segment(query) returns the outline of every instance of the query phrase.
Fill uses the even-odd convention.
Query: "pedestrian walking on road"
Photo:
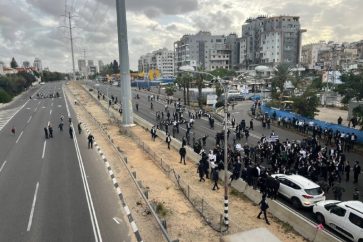
[[[82,127],[81,126],[82,122],[79,122],[78,125],[78,131],[80,135],[82,132]]]
[[[88,149],[91,149],[89,148],[93,149],[94,136],[90,133],[88,136]]]
[[[73,139],[73,129],[70,125],[69,130],[70,138]]]
[[[269,208],[268,204],[266,200],[266,194],[264,194],[263,193],[262,198],[259,204],[260,206],[260,212],[257,217],[259,220],[262,213],[264,216],[264,218],[266,222],[266,224],[270,225],[270,224],[267,217],[267,209]]]
[[[51,125],[52,124],[48,124],[49,138],[53,138],[53,129]]]
[[[59,127],[60,131],[63,131],[63,122],[61,122],[58,127]]]
[[[253,119],[251,119],[250,122],[250,130],[253,130],[254,122],[253,124]]]
[[[361,171],[361,168],[358,161],[355,161],[355,164],[353,168],[354,178],[354,184],[358,183],[358,177]]]
[[[48,131],[47,127],[44,127],[45,137],[47,140],[48,138]]]
[[[135,104],[136,110],[137,112],[139,109],[139,104],[137,103]]]
[[[184,161],[184,165],[186,165],[185,156],[186,158],[186,150],[184,146],[182,146],[179,150],[180,158],[180,162],[181,164],[183,160]]]
[[[14,125],[11,130],[12,135],[15,136],[15,132],[16,132]]]

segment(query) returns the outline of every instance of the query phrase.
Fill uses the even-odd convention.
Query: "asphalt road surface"
[[[124,218],[119,201],[103,163],[95,151],[87,149],[86,134],[74,134],[74,139],[70,139],[68,116],[72,117],[72,121],[77,128],[78,122],[74,112],[66,101],[62,90],[64,83],[58,82],[32,89],[14,102],[0,110],[0,120],[3,124],[0,130],[0,241],[131,241],[128,223]],[[44,128],[50,123],[53,127],[53,138],[45,139]],[[60,98],[46,98],[38,99],[34,92],[41,93],[45,95],[60,93]],[[64,131],[59,131],[60,115],[64,115]],[[10,132],[13,126],[16,130],[15,136]]]
[[[145,91],[145,90],[140,91],[136,89],[132,89],[133,95],[133,108],[135,113],[144,119],[156,125],[156,111],[164,111],[166,102],[164,98],[153,102],[153,109],[152,111],[147,97],[154,94],[155,98],[157,94]],[[246,142],[250,145],[255,145],[262,135],[269,136],[273,130],[283,142],[287,138],[290,140],[302,140],[304,137],[300,134],[273,126],[269,129],[263,128],[259,121],[254,120],[254,130],[250,132],[250,136],[248,140],[243,137],[241,141],[242,147]],[[214,129],[211,129],[207,117],[202,117],[202,119],[195,119],[193,127],[191,130],[191,137],[195,137],[197,139],[203,137],[204,135],[208,135],[207,144],[204,148],[207,152],[215,146],[215,135],[223,130],[223,124],[215,119]],[[252,101],[241,101],[235,106],[233,110],[230,108],[231,117],[233,115],[238,123],[244,118],[248,127],[251,117],[247,114],[252,104]],[[94,88],[111,97],[111,94],[121,100],[121,91],[119,87],[115,86],[104,85],[99,83],[96,87],[94,83],[87,83]],[[293,208],[289,202],[282,198],[278,198],[279,201],[291,209],[299,213],[311,221],[316,222],[316,220],[312,212],[312,209],[301,209],[297,211]],[[352,182],[352,177],[350,182],[346,183],[343,176],[341,186],[345,188],[346,192],[343,195],[343,201],[352,200],[354,186]],[[354,160],[362,161],[362,156],[356,153],[349,152],[351,153],[346,153],[348,161],[351,161],[351,166]],[[186,125],[180,125],[180,133],[175,135],[180,141],[184,135],[185,137],[186,129]],[[361,192],[363,189],[363,175],[361,175],[358,186]],[[327,195],[326,193],[327,199],[334,199],[331,189]],[[188,120],[189,120],[187,109],[182,116]],[[173,105],[168,105],[168,109],[172,112],[175,110]],[[229,139],[229,144],[233,143],[232,139],[233,135],[231,135]],[[139,110],[137,112],[135,106],[137,102],[139,106]],[[141,99],[135,99],[137,93]],[[169,132],[171,133],[173,127],[169,127]],[[192,145],[192,138],[191,138],[190,142]]]

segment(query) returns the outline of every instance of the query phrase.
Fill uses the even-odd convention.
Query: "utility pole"
[[[71,14],[72,13],[68,12],[69,25],[70,35],[71,48],[72,60],[73,79],[76,80],[75,74],[75,70],[74,53],[73,42],[72,29]]]
[[[85,73],[85,78],[87,82],[88,79],[88,68],[86,64]],[[83,53],[85,64],[86,62],[86,49],[83,49]]]
[[[117,20],[118,35],[119,55],[120,70],[121,92],[121,97],[122,97],[121,101],[123,114],[122,115],[122,126],[133,126],[133,114],[132,105],[130,76],[129,59],[128,45],[127,32],[126,11],[125,0],[116,0]]]

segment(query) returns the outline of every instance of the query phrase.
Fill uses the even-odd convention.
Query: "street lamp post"
[[[222,81],[220,77],[217,77],[207,72],[197,71],[192,67],[190,66],[183,66],[179,68],[180,71],[194,73],[210,75],[214,80],[216,80],[223,86],[224,90],[224,217],[224,223],[225,227],[229,227],[229,214],[228,209],[229,205],[228,194],[228,151],[227,128],[228,98],[228,81],[226,80]]]

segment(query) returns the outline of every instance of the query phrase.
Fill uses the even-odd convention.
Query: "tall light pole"
[[[122,126],[133,126],[133,114],[132,105],[130,76],[129,59],[128,45],[127,32],[126,11],[125,0],[116,0],[117,18],[118,37],[119,53],[120,72],[121,90],[121,100],[123,113],[122,116]]]
[[[209,76],[213,77],[213,79],[218,81],[223,87],[224,89],[224,217],[224,224],[227,228],[229,225],[229,214],[228,209],[229,205],[228,194],[228,149],[227,128],[228,98],[228,81],[226,80],[221,81],[221,78],[215,76],[207,72],[197,71],[194,70],[194,67],[188,66],[183,66],[178,69],[181,71],[194,73],[211,75]]]

